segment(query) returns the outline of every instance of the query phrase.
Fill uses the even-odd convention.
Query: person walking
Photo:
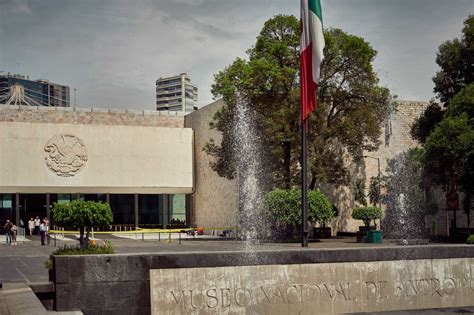
[[[13,226],[13,224],[7,219],[5,224],[4,227],[6,239],[6,243],[7,245],[11,245],[12,241],[11,234],[11,230]]]
[[[41,245],[45,245],[46,229],[44,222],[42,222],[39,227],[39,231],[41,238]]]
[[[43,220],[45,228],[45,238],[47,242],[47,245],[50,245],[50,241],[49,228],[49,221],[47,217],[46,216]]]
[[[13,224],[11,230],[11,241],[12,245],[16,246],[17,244],[17,226]]]
[[[34,234],[39,235],[40,235],[39,227],[41,223],[41,221],[39,217],[37,215],[34,221],[35,227],[35,229]]]
[[[32,236],[35,228],[35,222],[32,217],[28,222],[29,235]]]

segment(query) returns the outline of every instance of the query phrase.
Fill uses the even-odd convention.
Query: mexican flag
[[[311,111],[316,108],[316,92],[320,74],[320,67],[323,57],[323,50],[325,45],[323,32],[322,19],[322,13],[320,0],[301,0],[301,11],[302,33],[300,43],[300,79],[301,85],[300,89],[301,101],[301,117],[302,121],[306,119]]]

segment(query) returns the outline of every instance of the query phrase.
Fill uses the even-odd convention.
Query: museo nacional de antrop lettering
[[[208,311],[250,309],[268,312],[312,309],[331,310],[335,312],[354,311],[375,311],[381,309],[405,309],[457,305],[467,305],[474,297],[474,259],[457,259],[445,260],[398,261],[351,263],[253,266],[206,268],[160,269],[151,271],[151,288],[152,310]]]

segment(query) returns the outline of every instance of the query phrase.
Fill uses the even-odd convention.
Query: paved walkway
[[[70,246],[77,243],[71,240],[61,241],[56,241],[56,248],[52,239],[50,245],[41,246],[39,236],[27,237],[28,241],[21,243],[15,246],[10,246],[5,244],[3,235],[1,235],[0,252],[0,283],[16,282],[31,283],[48,281],[48,273],[44,263],[54,250],[65,245]],[[160,242],[156,239],[152,240],[130,239],[119,238],[112,235],[100,235],[98,238],[111,240],[116,253],[172,252],[215,251],[242,250],[246,248],[245,242],[222,239],[197,238],[193,240],[182,240],[180,245],[178,240],[174,238],[169,243],[167,238],[162,238]],[[317,243],[309,243],[310,248],[336,248],[359,247],[388,246],[392,243],[382,244],[361,244],[355,243],[354,237],[325,240]],[[301,248],[300,243],[266,243],[253,246],[256,250],[275,249]]]

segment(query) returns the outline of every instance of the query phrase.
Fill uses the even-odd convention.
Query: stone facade
[[[220,225],[228,226],[236,223],[237,196],[238,192],[235,182],[220,177],[208,166],[211,159],[202,149],[205,143],[212,137],[218,144],[221,138],[218,132],[209,128],[209,123],[216,111],[223,106],[222,101],[217,101],[186,116],[186,126],[195,129],[195,184],[196,190],[193,196],[193,210],[194,224],[205,226]],[[399,154],[419,145],[411,137],[410,132],[412,124],[424,111],[429,104],[426,102],[398,101],[397,109],[392,113],[390,117],[381,127],[380,146],[376,152],[364,152],[364,156],[370,156],[359,162],[353,162],[345,151],[341,148],[341,155],[343,153],[354,178],[358,178],[365,181],[367,190],[370,184],[370,178],[378,176],[378,163],[376,157],[380,159],[381,174],[386,174],[387,162]],[[337,187],[321,184],[320,188],[338,209],[338,215],[331,225],[334,235],[338,232],[356,232],[359,226],[364,225],[360,221],[351,219],[352,210],[358,205],[354,202],[353,190],[351,186],[343,186]],[[445,234],[447,229],[442,227],[442,223],[437,221],[438,233]],[[444,203],[444,196],[439,198],[439,204]],[[463,221],[462,215],[458,214],[458,220]],[[438,215],[436,220],[440,220]]]
[[[204,107],[185,116],[185,127],[194,129],[194,177],[195,181],[194,185],[195,189],[191,199],[191,223],[195,226],[212,228],[231,227],[235,225],[237,221],[238,197],[238,189],[235,181],[220,177],[218,174],[211,169],[210,164],[212,157],[208,156],[202,149],[212,137],[218,144],[221,140],[222,136],[217,130],[210,129],[209,124],[216,112],[224,105],[223,101],[219,100]]]
[[[131,110],[106,109],[90,108],[54,107],[48,107],[12,106],[0,105],[0,122],[19,122],[42,123],[82,124],[89,125],[131,126],[140,126],[163,127],[180,128],[184,127],[184,116],[178,112],[137,111]]]

